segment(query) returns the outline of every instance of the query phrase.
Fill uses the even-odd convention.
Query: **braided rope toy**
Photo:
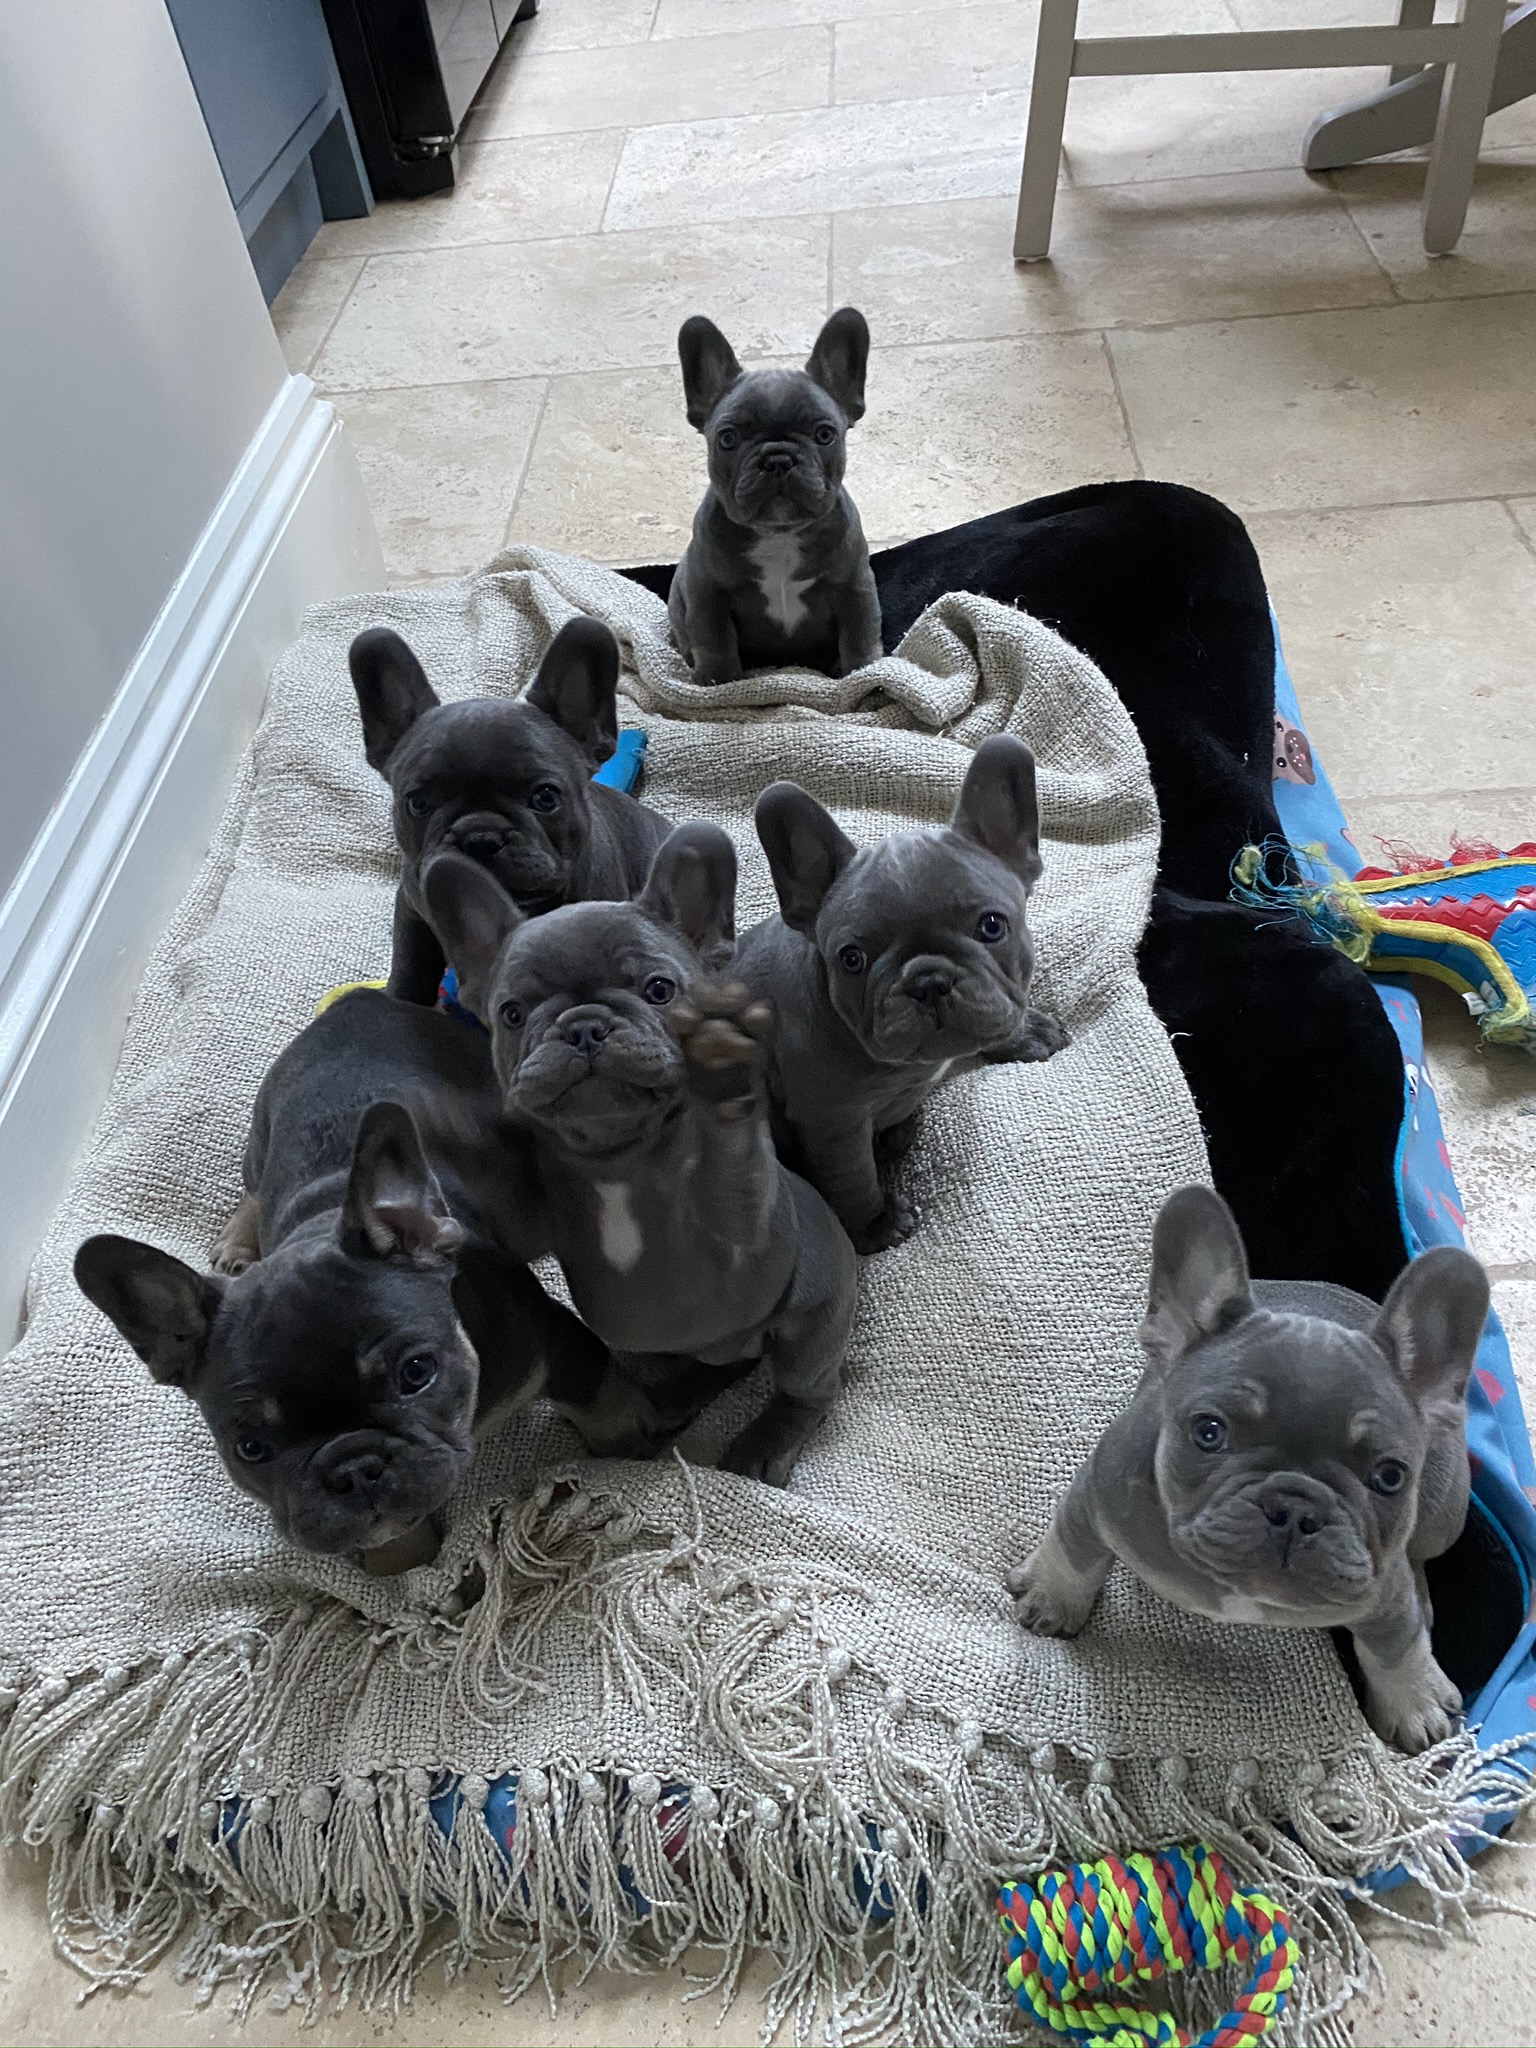
[[[1008,1936],[1008,1979],[1020,2007],[1042,2027],[1094,2048],[1236,2048],[1268,2033],[1282,2013],[1293,1978],[1295,1951],[1288,1926],[1274,1902],[1260,1892],[1239,1889],[1216,1853],[1196,1845],[1045,1871],[1030,1882],[1003,1887],[997,1905]],[[1215,2026],[1195,2037],[1179,2026],[1170,2013],[1116,2002],[1101,1994],[1189,1969],[1210,1969],[1251,1962],[1256,1966],[1244,1988]]]

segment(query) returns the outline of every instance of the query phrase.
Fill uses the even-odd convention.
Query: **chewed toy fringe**
[[[391,1631],[333,1600],[317,1600],[134,1669],[32,1677],[9,1693],[0,1757],[0,1820],[6,1836],[48,1853],[52,1933],[91,1989],[127,1985],[166,1957],[205,2001],[227,1988],[242,2016],[262,1993],[309,2008],[406,2003],[422,1973],[484,1957],[502,1965],[509,1997],[541,1980],[553,2000],[564,1963],[637,1970],[711,1957],[695,1988],[731,1998],[748,1954],[765,1950],[777,1963],[765,2029],[840,2041],[986,2042],[1017,2032],[994,1905],[998,1886],[1053,1863],[1182,1840],[1207,1843],[1289,1915],[1301,1959],[1281,2037],[1324,2048],[1347,2039],[1344,2009],[1376,1969],[1347,1905],[1373,1869],[1399,1863],[1425,1887],[1441,1927],[1461,1926],[1481,1889],[1465,1855],[1530,1792],[1523,1762],[1458,1736],[1417,1760],[1395,1755],[1366,1733],[1346,1754],[1288,1767],[1173,1757],[1135,1764],[1069,1751],[1041,1735],[958,1720],[838,1646],[827,1603],[859,1589],[794,1563],[749,1573],[712,1549],[701,1528],[663,1528],[570,1483],[503,1510],[484,1531],[477,1599]],[[540,1678],[530,1653],[554,1607],[584,1615],[605,1658],[606,1678],[638,1710],[681,1699],[729,1765],[716,1785],[669,1780],[651,1757],[511,1757],[497,1780],[432,1754],[323,1785],[268,1783],[261,1758],[319,1649],[363,1684],[381,1657],[428,1667],[488,1726]],[[1180,1988],[1197,2026],[1221,2010],[1221,1978]],[[855,1687],[864,1693],[858,1754],[838,1709]]]

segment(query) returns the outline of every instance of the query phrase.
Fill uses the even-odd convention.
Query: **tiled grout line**
[[[1342,208],[1361,243],[1379,273],[1389,292],[1394,303],[1422,303],[1407,299],[1356,215],[1348,196],[1334,183],[1332,174],[1321,174],[1321,181]]]
[[[1536,1261],[1511,1264],[1485,1264],[1485,1270],[1491,1282],[1495,1284],[1508,1281],[1527,1281],[1536,1280]]]
[[[1101,349],[1108,368],[1115,399],[1138,479],[1145,479],[1146,470],[1136,439],[1129,412],[1122,388],[1118,367],[1113,350],[1110,330],[1104,329],[1100,331]]]
[[[365,256],[357,260],[357,269],[323,334],[306,361],[303,374],[311,374],[329,342],[342,314],[350,303],[367,268],[370,259]]]
[[[1500,800],[1530,796],[1536,797],[1536,785],[1519,784],[1505,787],[1471,787],[1457,790],[1372,792],[1354,791],[1339,797],[1340,803],[1409,804],[1435,802],[1447,797],[1460,801],[1467,800]],[[1451,504],[1460,501],[1439,501]]]
[[[544,380],[545,387],[532,428],[528,436],[517,480],[501,535],[500,548],[504,550],[509,544],[509,538],[530,470],[537,441],[543,425],[554,380],[553,376],[546,376]]]
[[[1515,532],[1517,538],[1526,551],[1536,560],[1536,541],[1517,516],[1508,497],[1498,500]]]

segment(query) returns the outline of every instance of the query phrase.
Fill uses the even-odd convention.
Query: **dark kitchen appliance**
[[[454,181],[452,152],[461,121],[513,24],[534,15],[539,0],[323,0],[324,10],[370,181],[377,197],[413,197],[449,187]]]

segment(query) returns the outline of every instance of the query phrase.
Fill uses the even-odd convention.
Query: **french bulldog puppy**
[[[634,1429],[637,1454],[658,1449],[737,1376],[766,1358],[775,1388],[767,1405],[726,1450],[726,1468],[773,1485],[784,1485],[802,1447],[837,1398],[854,1304],[856,1265],[845,1236],[815,1190],[778,1164],[770,1133],[763,1070],[769,1013],[742,987],[713,978],[709,967],[730,955],[737,862],[731,840],[715,826],[692,824],[674,830],[657,854],[643,894],[632,904],[574,904],[527,921],[482,868],[445,854],[426,871],[426,896],[470,1009],[487,1023],[505,1108],[531,1132],[545,1203],[543,1248],[558,1257],[579,1314],[614,1352],[617,1368],[648,1397]]]
[[[826,321],[803,372],[775,369],[745,373],[720,329],[701,315],[685,321],[678,338],[688,421],[707,438],[709,483],[670,588],[669,615],[674,642],[700,683],[730,682],[750,669],[800,665],[845,675],[877,659],[882,652],[880,606],[861,523],[843,483],[847,429],[863,415],[869,332],[862,314],[844,307]]]
[[[772,784],[757,801],[756,820],[782,911],[742,936],[735,970],[779,1020],[770,1060],[769,1081],[782,1149],[834,1208],[858,1252],[874,1253],[909,1238],[919,1217],[903,1196],[883,1193],[878,1168],[909,1148],[918,1107],[947,1076],[985,1062],[1045,1060],[1069,1042],[1062,1026],[1027,1003],[1035,956],[1026,920],[1027,896],[1041,872],[1033,755],[1020,738],[996,734],[977,748],[948,828],[899,833],[857,850],[821,805],[793,782]]]
[[[1366,1689],[1366,1714],[1382,1738],[1414,1754],[1449,1735],[1461,1698],[1432,1655],[1424,1562],[1448,1549],[1462,1530],[1470,1498],[1464,1396],[1490,1293],[1478,1261],[1452,1246],[1425,1251],[1401,1273],[1381,1307],[1331,1283],[1250,1282],[1243,1247],[1228,1206],[1208,1188],[1184,1187],[1171,1196],[1156,1221],[1149,1305],[1140,1335],[1149,1361],[1131,1405],[1111,1423],[1065,1495],[1041,1544],[1006,1579],[1021,1622],[1038,1634],[1072,1636],[1084,1626],[1115,1556],[1174,1605],[1217,1619],[1285,1628],[1344,1627],[1351,1631]]]
[[[244,1160],[247,1194],[219,1241],[224,1273],[201,1273],[157,1247],[112,1234],[90,1237],[76,1253],[75,1277],[162,1383],[179,1387],[198,1405],[233,1482],[266,1506],[283,1538],[313,1553],[357,1552],[368,1569],[387,1572],[430,1561],[438,1545],[437,1515],[469,1470],[476,1433],[543,1393],[602,1444],[601,1408],[613,1381],[605,1348],[529,1274],[517,1243],[532,1165],[518,1134],[506,1132],[485,1036],[468,1023],[361,990],[336,1001],[281,1053],[259,1090]]]
[[[406,1002],[434,1004],[446,959],[422,903],[421,874],[430,858],[450,847],[482,863],[530,916],[571,901],[630,897],[642,886],[653,854],[670,829],[668,822],[623,792],[591,781],[592,773],[615,752],[619,647],[607,626],[578,616],[556,634],[523,701],[476,699],[441,705],[407,642],[389,628],[370,629],[353,640],[348,661],[361,712],[367,760],[392,786],[394,828],[405,862],[396,900],[389,993]]]

